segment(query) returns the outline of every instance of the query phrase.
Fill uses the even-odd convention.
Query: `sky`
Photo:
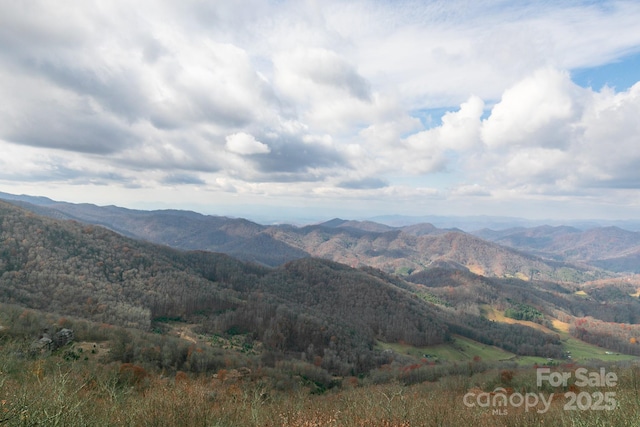
[[[252,218],[267,214],[283,218],[365,218],[383,214],[418,215],[486,215],[571,219],[596,218],[624,219],[640,217],[640,1],[515,1],[493,0],[400,1],[271,0],[221,1],[180,0],[92,1],[0,0],[0,191],[49,197],[58,200],[147,209],[173,208]]]

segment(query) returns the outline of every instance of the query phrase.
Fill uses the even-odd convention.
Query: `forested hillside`
[[[329,228],[322,225],[308,226],[295,231],[272,229],[265,231],[272,233],[277,240],[281,240],[291,246],[303,249],[314,256],[325,258],[355,266],[369,265],[390,272],[403,275],[421,271],[441,265],[446,265],[453,268],[471,271],[485,276],[531,278],[567,281],[581,281],[593,279],[606,274],[593,268],[587,269],[553,261],[545,260],[525,253],[512,250],[462,232],[454,231],[445,231],[426,233],[417,232],[416,227],[411,227],[409,233],[400,230],[372,233],[353,228]]]
[[[248,334],[264,343],[266,349],[282,355],[294,352],[312,359],[316,356],[325,357],[327,366],[337,372],[370,369],[378,363],[373,348],[376,339],[392,342],[401,340],[418,345],[436,344],[448,340],[447,327],[437,318],[436,309],[430,304],[416,300],[410,292],[361,271],[319,260],[301,260],[274,270],[237,261],[225,255],[203,252],[184,252],[128,239],[108,230],[71,221],[58,221],[37,216],[23,209],[0,201],[0,301],[65,315],[73,315],[101,322],[149,330],[154,321],[168,318],[201,324],[202,329],[213,333]]]
[[[369,267],[358,269],[326,260],[307,258],[287,263],[275,269],[238,261],[225,255],[206,252],[186,252],[129,239],[100,227],[45,218],[0,201],[0,301],[65,315],[72,315],[101,322],[149,330],[159,321],[174,319],[196,325],[202,333],[230,336],[241,334],[263,343],[266,361],[287,357],[301,358],[308,361],[319,360],[323,368],[335,373],[367,372],[387,360],[388,356],[376,349],[379,342],[426,346],[449,342],[452,332],[520,354],[555,356],[562,352],[558,338],[520,325],[506,325],[489,323],[480,315],[477,304],[442,304],[425,285],[408,283],[399,278]]]
[[[173,250],[128,239],[101,227],[83,225],[76,222],[50,220],[0,202],[1,233],[0,238],[0,286],[2,300],[39,309],[87,317],[97,321],[141,328],[149,328],[153,317],[164,315],[188,315],[203,306],[227,306],[234,297],[231,292],[189,271],[181,261],[183,254]],[[220,254],[206,254],[211,264],[228,264],[242,270],[244,275],[252,269]]]
[[[366,372],[387,359],[376,347],[379,342],[426,346],[449,342],[455,334],[520,355],[563,357],[562,344],[550,326],[553,318],[573,325],[571,332],[580,339],[635,353],[636,347],[627,348],[634,332],[612,333],[606,341],[601,335],[607,324],[640,324],[640,301],[631,295],[636,288],[613,281],[589,287],[540,280],[542,271],[575,279],[580,271],[558,264],[555,269],[532,256],[510,252],[463,233],[432,230],[428,227],[414,227],[414,235],[398,230],[379,229],[373,224],[339,221],[298,229],[290,226],[266,229],[248,239],[234,242],[248,245],[273,233],[266,246],[279,242],[289,248],[314,246],[321,258],[354,259],[359,268],[308,256],[270,268],[257,263],[242,262],[221,253],[179,250],[127,238],[105,228],[69,220],[49,219],[5,202],[0,202],[0,301],[51,312],[145,330],[156,328],[166,318],[191,323],[205,334],[244,335],[263,344],[265,357],[272,362],[284,357],[320,360],[323,368],[335,373]],[[355,254],[364,254],[376,263],[409,262],[420,256],[431,267],[413,272],[407,280],[365,265]],[[483,307],[492,307],[518,319],[536,321],[547,328],[547,332],[520,324],[508,324],[489,321]],[[178,226],[184,213],[164,212],[161,216]],[[233,233],[251,235],[254,226],[241,221]],[[504,278],[477,275],[464,266],[474,266],[476,272],[492,271]],[[521,273],[523,258],[531,270],[528,277]],[[404,264],[391,264],[407,273],[414,269]]]
[[[404,275],[443,265],[494,277],[515,277],[577,282],[605,277],[607,273],[597,268],[568,264],[561,259],[546,259],[490,242],[458,230],[441,230],[430,224],[420,224],[403,227],[392,227],[368,221],[350,221],[335,219],[321,224],[298,227],[288,225],[264,226],[242,219],[203,215],[194,212],[173,210],[153,211],[130,210],[113,206],[101,207],[93,205],[58,202],[43,198],[14,196],[22,206],[39,214],[55,218],[71,218],[82,222],[104,226],[124,235],[185,250],[203,250],[225,253],[239,259],[275,267],[290,261],[310,256],[328,259],[355,267],[370,266],[392,273]]]
[[[619,272],[640,272],[640,233],[621,229],[613,226],[594,228],[583,230],[572,227],[560,226],[555,227],[547,226],[541,226],[530,228],[519,228],[497,231],[484,229],[473,233],[482,238],[510,247],[541,255],[546,257],[592,265],[607,270]]]

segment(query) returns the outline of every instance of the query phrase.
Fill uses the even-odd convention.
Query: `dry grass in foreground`
[[[304,387],[291,391],[279,391],[272,387],[269,377],[256,373],[250,378],[221,380],[210,376],[190,377],[183,373],[170,377],[149,374],[143,369],[134,365],[66,363],[53,359],[28,360],[8,357],[5,353],[0,361],[0,426],[289,426],[294,427],[327,426],[487,426],[636,426],[640,424],[640,368],[633,366],[618,370],[619,381],[614,390],[618,408],[610,411],[581,410],[565,411],[565,397],[553,400],[547,413],[508,407],[505,415],[494,414],[492,408],[466,407],[462,400],[468,391],[490,391],[499,385],[500,372],[489,372],[468,377],[456,376],[444,378],[437,382],[403,386],[399,384],[365,385],[355,378],[345,379],[341,387],[315,396]],[[515,388],[507,390],[514,393],[535,390],[535,377],[529,373],[520,378],[507,378]],[[555,394],[561,395],[565,391],[558,389]]]

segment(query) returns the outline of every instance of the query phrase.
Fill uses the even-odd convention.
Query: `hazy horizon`
[[[93,204],[99,206],[114,206],[127,209],[148,211],[165,210],[179,210],[195,212],[203,215],[224,216],[232,218],[242,218],[264,225],[287,224],[298,226],[303,226],[322,223],[335,219],[340,219],[348,221],[371,221],[394,227],[399,227],[423,223],[429,223],[439,228],[452,229],[457,228],[467,232],[477,231],[485,228],[500,230],[517,227],[556,226],[569,226],[585,229],[610,226],[615,226],[632,231],[640,231],[640,220],[634,218],[620,219],[586,218],[561,219],[557,218],[532,218],[512,216],[490,215],[441,215],[425,213],[421,215],[408,215],[400,213],[390,213],[375,215],[352,215],[346,211],[341,215],[329,208],[323,211],[316,210],[312,211],[302,208],[274,209],[264,209],[264,206],[221,206],[218,210],[209,211],[199,206],[179,206],[175,205],[157,206],[126,206],[115,203],[106,205]],[[66,200],[56,200],[44,195],[24,194],[17,194],[5,192],[0,192],[0,198],[24,200],[30,202],[29,198],[44,198],[58,202],[80,204],[89,202],[73,202]]]

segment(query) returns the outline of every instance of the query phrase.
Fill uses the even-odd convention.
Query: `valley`
[[[81,408],[87,398],[108,402],[125,411],[124,399],[151,393],[151,386],[171,391],[176,400],[187,398],[184,393],[215,393],[223,407],[238,392],[256,416],[245,425],[268,425],[266,411],[292,404],[291,396],[302,393],[321,400],[301,398],[305,405],[320,405],[336,396],[361,400],[360,390],[374,391],[378,397],[431,392],[459,380],[449,398],[460,401],[465,389],[510,386],[513,375],[527,387],[537,366],[570,371],[577,366],[604,366],[632,379],[640,356],[640,279],[632,271],[607,270],[600,261],[607,250],[614,254],[633,253],[635,235],[614,230],[604,244],[601,229],[596,239],[576,230],[531,230],[531,234],[581,234],[571,243],[548,245],[530,253],[533,244],[514,238],[514,230],[492,235],[491,241],[459,230],[441,229],[425,224],[395,227],[370,222],[335,220],[311,226],[264,226],[247,221],[178,211],[149,212],[29,199],[0,202],[0,351],[4,352],[0,388],[3,401],[46,377]],[[64,328],[73,329],[77,341],[62,348],[34,353],[32,343],[45,330],[54,332]],[[8,425],[19,425],[21,409],[50,412],[45,403],[25,403],[6,409]],[[398,407],[389,401],[388,412],[376,415],[376,422],[399,426]],[[313,411],[293,411],[288,425],[303,425]],[[95,383],[89,397],[71,393],[66,383],[83,388]],[[587,248],[588,239],[595,239],[606,248],[570,252],[569,246]],[[239,414],[226,413],[229,425],[240,422]],[[406,407],[415,421],[422,419],[417,408]],[[330,422],[323,409],[314,419]],[[463,416],[460,407],[451,416]]]

